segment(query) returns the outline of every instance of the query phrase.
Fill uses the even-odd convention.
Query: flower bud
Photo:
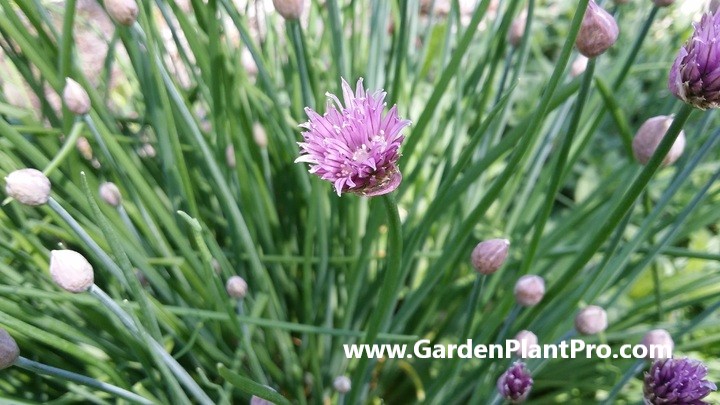
[[[590,0],[587,8],[579,31],[576,40],[576,46],[581,54],[589,58],[593,58],[603,53],[615,43],[619,34],[619,30],[616,22],[613,17],[602,8],[596,4],[594,0]]]
[[[63,101],[68,109],[73,113],[79,115],[87,114],[90,110],[90,101],[89,96],[85,89],[78,83],[70,78],[66,78],[66,82],[62,96]]]
[[[653,3],[658,7],[666,7],[671,5],[676,1],[674,0],[653,0]]]
[[[247,293],[248,287],[247,283],[242,277],[238,276],[231,276],[226,283],[226,290],[229,296],[233,298],[239,299],[243,299]]]
[[[287,20],[297,20],[301,15],[303,11],[304,7],[304,0],[273,0],[273,4],[276,10],[281,16]]]
[[[506,372],[501,375],[497,382],[498,393],[504,398],[512,403],[520,403],[525,402],[533,386],[533,380],[529,371],[523,362],[515,362]]]
[[[638,130],[632,142],[633,153],[637,161],[643,165],[647,164],[664,137],[673,122],[673,118],[669,116],[657,116],[647,120]],[[683,131],[681,131],[668,153],[662,161],[662,165],[665,166],[672,164],[681,156],[685,146],[685,136]]]
[[[653,360],[656,360],[662,358],[671,358],[674,347],[674,341],[668,332],[663,329],[656,329],[650,331],[645,334],[641,342],[648,350],[647,357]],[[666,353],[656,351],[661,347],[668,352]],[[651,346],[655,346],[654,352],[651,350]],[[670,357],[665,356],[666,354]]]
[[[334,389],[341,394],[344,394],[350,391],[351,387],[351,383],[350,379],[346,376],[338,376],[338,377],[334,379],[333,384]]]
[[[571,65],[570,72],[570,77],[574,78],[581,75],[586,70],[589,59],[582,55],[578,55]]]
[[[542,277],[535,275],[524,275],[517,280],[514,290],[514,293],[517,303],[522,306],[527,307],[533,306],[539,303],[543,298],[545,291],[545,284]]]
[[[235,168],[236,167],[236,163],[235,150],[233,145],[229,144],[226,148],[225,152],[227,165],[231,168]]]
[[[472,252],[471,256],[471,260],[474,267],[480,274],[488,275],[497,271],[506,259],[510,242],[506,239],[491,239],[478,243]]]
[[[521,358],[528,358],[528,351],[532,347],[538,345],[538,339],[536,335],[532,332],[527,330],[522,330],[515,336],[514,340],[518,341],[520,348],[520,354],[519,354]]]
[[[19,348],[15,340],[9,334],[4,328],[0,328],[0,370],[7,368],[14,364],[19,356]]]
[[[76,147],[79,152],[83,158],[89,161],[93,159],[93,152],[92,147],[86,137],[81,136],[77,138]]]
[[[48,178],[41,171],[34,169],[22,169],[11,172],[6,178],[6,194],[19,202],[26,205],[36,206],[45,204],[49,199],[51,188],[51,184]]]
[[[508,32],[508,42],[514,47],[519,46],[522,40],[526,26],[527,16],[527,12],[523,11],[520,15],[515,18],[512,22]]]
[[[261,148],[266,148],[268,144],[267,136],[264,127],[258,123],[253,124],[253,138],[256,144]]]
[[[597,334],[604,331],[608,327],[607,313],[602,307],[591,305],[579,311],[575,319],[575,327],[580,334],[589,335]]]
[[[133,0],[105,0],[104,2],[107,13],[114,21],[122,25],[131,26],[137,19],[139,11],[137,3]]]
[[[99,190],[100,197],[108,204],[112,206],[117,207],[122,202],[122,197],[119,189],[114,183],[110,182],[105,182],[100,185]]]
[[[67,291],[74,293],[84,292],[92,286],[94,282],[94,273],[91,264],[86,260],[84,256],[77,252],[72,250],[51,250],[50,267],[50,273],[52,278],[56,284]]]

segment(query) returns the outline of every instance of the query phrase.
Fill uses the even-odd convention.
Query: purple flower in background
[[[715,384],[705,379],[708,370],[700,361],[688,359],[671,359],[656,360],[645,374],[643,391],[646,404],[659,405],[681,404],[696,405],[708,404],[701,399],[705,397],[711,392],[717,389]]]
[[[715,108],[720,107],[720,49],[717,43],[720,38],[720,13],[706,13],[702,18],[699,24],[695,24],[695,30],[692,36],[685,45],[681,48],[669,74],[668,87],[675,96],[687,103],[701,109]]]
[[[310,108],[305,109],[310,121],[299,126],[305,129],[303,133],[304,142],[299,142],[300,156],[294,161],[310,163],[310,172],[325,180],[332,182],[337,193],[350,192],[365,196],[376,196],[391,192],[397,188],[402,179],[397,163],[399,156],[399,147],[404,138],[400,133],[411,121],[398,118],[397,107],[393,106],[385,115],[385,92],[381,90],[372,93],[366,92],[363,86],[362,79],[358,80],[354,95],[348,83],[343,78],[342,83],[344,106],[334,94],[327,93],[328,101],[326,111],[322,116]]]
[[[500,395],[512,403],[521,403],[526,400],[533,385],[533,380],[528,369],[523,362],[518,361],[513,363],[511,367],[503,374],[500,377],[497,382],[497,388]]]

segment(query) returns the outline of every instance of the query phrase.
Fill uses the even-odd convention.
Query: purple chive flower
[[[706,13],[702,18],[699,24],[694,24],[695,30],[692,36],[680,50],[670,71],[668,82],[668,88],[675,96],[687,103],[701,109],[715,108],[720,107],[720,49],[716,43],[720,38],[720,13]]]
[[[518,361],[513,363],[511,367],[503,374],[500,377],[497,382],[497,388],[500,395],[512,403],[521,403],[526,400],[533,385],[533,380],[528,369],[523,362]]]
[[[381,90],[371,93],[365,91],[362,78],[358,80],[354,95],[348,83],[343,78],[342,83],[344,106],[334,94],[326,93],[328,100],[325,114],[321,115],[309,108],[304,109],[310,120],[300,126],[305,129],[303,133],[304,142],[299,142],[300,156],[294,161],[310,163],[310,172],[325,180],[332,182],[337,193],[349,192],[365,196],[375,196],[388,193],[396,189],[402,180],[402,176],[398,168],[399,148],[404,138],[400,133],[411,121],[398,118],[397,107],[393,106],[385,115],[385,92]]]
[[[711,392],[717,389],[715,384],[705,379],[708,370],[700,361],[688,359],[670,359],[655,360],[649,371],[645,373],[643,391],[646,404],[659,405],[681,404],[694,405],[708,404],[701,399],[705,397]]]

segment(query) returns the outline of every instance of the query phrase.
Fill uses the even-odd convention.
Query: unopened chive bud
[[[510,368],[501,375],[497,382],[497,388],[500,395],[511,403],[515,404],[525,402],[533,386],[533,380],[529,371],[523,362],[518,361],[512,364]]]
[[[226,147],[225,154],[227,166],[231,168],[235,168],[236,167],[236,163],[235,150],[233,145],[231,144],[230,144]]]
[[[12,172],[5,178],[6,184],[5,188],[7,195],[13,198],[19,202],[26,205],[36,206],[46,204],[49,198],[51,190],[51,184],[48,178],[41,171],[30,168],[17,170]]]
[[[93,160],[93,151],[91,146],[87,138],[81,136],[77,138],[76,147],[79,152],[83,158],[89,161]]]
[[[139,11],[137,3],[133,0],[105,0],[104,2],[107,13],[114,21],[121,25],[130,26],[136,22]]]
[[[578,55],[571,65],[570,72],[570,76],[573,78],[577,77],[584,73],[587,67],[589,59],[583,55]]]
[[[589,335],[597,334],[604,331],[608,325],[607,313],[602,307],[591,305],[579,311],[575,319],[575,327],[580,334]]]
[[[668,358],[671,357],[674,346],[674,341],[668,332],[663,329],[656,329],[650,331],[645,334],[641,342],[642,345],[646,347],[648,351],[647,354],[648,358],[655,360],[662,358]],[[655,347],[655,352],[651,351],[651,346]],[[657,352],[659,348],[663,348],[661,352]],[[664,356],[668,354],[668,357]]]
[[[14,364],[19,356],[19,348],[15,340],[9,334],[4,328],[0,328],[0,370],[7,368]]]
[[[247,283],[242,277],[238,276],[231,276],[226,283],[226,290],[229,296],[233,298],[239,299],[243,299],[247,293],[248,287]]]
[[[576,46],[581,54],[589,58],[593,58],[603,53],[615,43],[619,34],[619,30],[615,19],[606,11],[596,4],[594,0],[590,0],[587,7],[581,26],[576,39]]]
[[[137,151],[138,155],[142,158],[152,158],[156,156],[156,151],[152,144],[148,143],[144,143]]]
[[[516,335],[514,339],[519,343],[520,347],[520,358],[527,358],[528,354],[527,350],[534,346],[538,345],[538,339],[536,335],[532,332],[527,330],[522,330]],[[522,351],[524,347],[526,351]]]
[[[514,290],[514,294],[517,302],[520,306],[528,307],[536,305],[542,300],[545,292],[545,284],[542,277],[535,275],[525,275],[520,277],[516,283]]]
[[[87,114],[90,110],[91,106],[89,96],[85,89],[77,82],[70,78],[66,78],[66,83],[62,95],[63,102],[72,113],[79,115]]]
[[[507,239],[490,239],[477,244],[471,254],[471,260],[474,267],[480,274],[488,275],[497,271],[505,261],[507,256],[510,243]]]
[[[51,250],[50,267],[50,273],[52,278],[56,284],[67,291],[74,293],[84,292],[92,286],[94,282],[94,273],[91,264],[86,260],[84,256],[77,252],[72,250]]]
[[[253,124],[253,138],[256,144],[261,148],[266,148],[268,144],[267,136],[264,127],[258,123]]]
[[[508,32],[508,42],[514,47],[519,46],[522,40],[526,26],[527,16],[527,12],[523,11],[520,15],[515,18],[512,22]]]
[[[675,3],[675,0],[653,0],[653,3],[658,7],[667,7]]]
[[[301,15],[303,11],[304,7],[304,0],[273,0],[273,4],[276,10],[281,16],[287,20],[297,20]]]
[[[346,376],[338,376],[338,377],[334,379],[333,384],[334,389],[341,394],[345,394],[351,390],[351,383],[350,379]]]
[[[99,190],[100,197],[108,204],[112,206],[116,207],[121,204],[122,198],[121,193],[115,183],[109,182],[105,182],[100,185]]]
[[[633,140],[632,144],[633,154],[637,161],[643,165],[647,164],[669,129],[674,119],[670,116],[657,116],[647,120],[638,130]],[[686,142],[684,132],[681,131],[668,153],[662,161],[663,166],[671,165],[682,155]]]

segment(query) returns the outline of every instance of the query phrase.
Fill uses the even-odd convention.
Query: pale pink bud
[[[256,144],[261,148],[266,148],[268,144],[268,139],[264,127],[258,123],[254,123],[252,130],[253,138]]]
[[[91,146],[87,138],[81,136],[77,138],[76,147],[79,152],[83,158],[89,161],[93,159],[93,151]]]
[[[632,142],[633,153],[637,161],[643,165],[647,164],[669,129],[674,119],[670,116],[657,116],[647,120],[638,130]],[[662,161],[662,165],[665,166],[672,164],[682,155],[686,142],[684,132],[681,131],[668,153]]]
[[[15,340],[9,334],[4,328],[0,328],[0,370],[7,368],[14,364],[19,356],[19,348]]]
[[[518,341],[520,345],[520,358],[527,358],[529,350],[534,346],[538,346],[538,339],[536,335],[532,332],[527,330],[522,330],[515,336],[514,340]]]
[[[510,243],[507,239],[491,239],[478,243],[472,252],[471,256],[471,260],[474,267],[479,273],[486,275],[492,274],[499,269],[506,259]]]
[[[77,252],[72,250],[51,250],[50,267],[50,273],[52,278],[56,284],[67,291],[74,293],[84,292],[92,286],[94,282],[94,273],[91,264],[86,260],[84,256]]]
[[[641,342],[648,350],[648,357],[654,360],[661,358],[667,358],[665,357],[661,357],[667,354],[671,355],[674,348],[674,341],[668,332],[663,329],[656,329],[650,331],[645,334]],[[657,347],[662,347],[667,349],[667,353],[661,353],[657,352]],[[650,353],[651,345],[656,347],[656,353]]]
[[[66,83],[62,95],[63,102],[72,113],[79,115],[87,114],[90,110],[91,105],[88,93],[86,91],[79,83],[69,78],[66,78]]]
[[[576,40],[576,46],[581,54],[589,58],[595,57],[603,53],[615,43],[619,34],[619,29],[615,20],[608,12],[596,4],[594,0],[590,0],[579,31]]]
[[[239,299],[243,299],[247,293],[248,287],[247,283],[242,277],[238,276],[231,276],[226,283],[226,290],[229,296],[233,298]]]
[[[276,10],[281,16],[287,20],[297,20],[301,15],[303,11],[304,7],[304,0],[273,0],[273,3]]]
[[[7,195],[13,198],[19,202],[26,205],[36,206],[45,204],[49,198],[51,190],[51,184],[48,178],[41,171],[34,169],[22,169],[11,172],[5,179],[7,184],[5,188]]]
[[[117,207],[122,202],[122,197],[119,189],[114,183],[110,182],[105,182],[100,185],[99,190],[100,197],[108,204],[112,206]]]
[[[577,315],[575,319],[575,327],[580,334],[589,335],[597,334],[604,331],[608,325],[607,313],[602,307],[591,305],[581,310]]]
[[[545,292],[545,284],[542,277],[535,275],[525,275],[520,277],[516,283],[514,290],[514,294],[517,302],[520,306],[528,307],[536,305],[542,300]]]
[[[334,389],[341,394],[345,394],[351,390],[351,380],[346,376],[338,376],[338,377],[334,379],[333,384]]]
[[[527,12],[523,11],[520,15],[515,18],[512,22],[508,32],[508,42],[514,47],[519,46],[522,40],[526,26],[527,16]]]
[[[131,26],[137,20],[139,9],[135,0],[105,0],[104,2],[107,13],[114,21],[122,25]]]
[[[229,144],[226,148],[225,152],[227,165],[231,168],[235,168],[236,167],[236,163],[235,150],[233,145]]]

